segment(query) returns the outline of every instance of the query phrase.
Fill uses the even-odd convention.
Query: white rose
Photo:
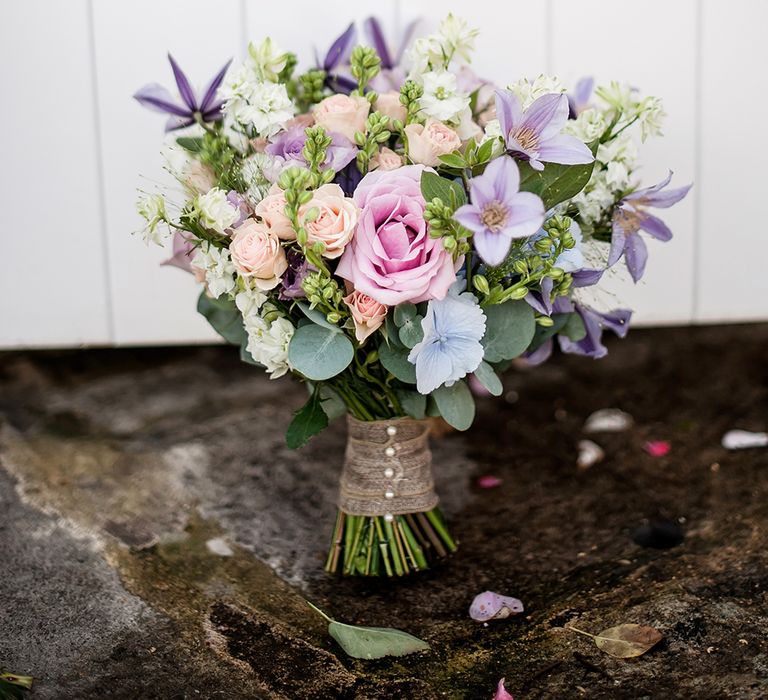
[[[231,204],[227,199],[227,193],[219,188],[214,188],[205,194],[198,195],[197,204],[200,216],[200,223],[207,228],[222,234],[239,218],[240,214],[237,208]]]

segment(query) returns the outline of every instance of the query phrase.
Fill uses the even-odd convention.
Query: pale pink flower
[[[370,170],[391,171],[403,166],[403,160],[401,156],[392,150],[384,146],[370,161]]]
[[[351,96],[340,94],[336,94],[324,99],[314,107],[313,114],[316,124],[325,128],[326,132],[334,132],[342,135],[354,142],[355,132],[366,132],[366,121],[370,108],[370,103],[366,98],[359,96]]]
[[[460,147],[462,142],[458,133],[438,120],[428,119],[424,125],[416,124],[411,124],[404,128],[408,141],[408,155],[413,162],[429,166],[435,166],[440,163],[439,156],[448,154]]]
[[[272,289],[280,283],[282,275],[287,267],[287,260],[283,249],[277,236],[267,228],[265,224],[250,218],[235,230],[230,247],[231,259],[237,271],[244,277],[251,278],[258,288],[262,290]]]
[[[355,337],[361,345],[366,339],[382,325],[387,315],[388,307],[378,302],[366,294],[356,290],[344,298],[344,301],[350,309],[355,328]]]
[[[352,199],[345,197],[343,191],[339,185],[333,184],[325,184],[313,192],[313,198],[299,210],[299,218],[303,219],[307,212],[314,208],[318,210],[317,216],[311,221],[307,221],[304,225],[308,235],[308,241],[310,245],[317,241],[322,242],[325,248],[322,254],[325,258],[334,259],[340,256],[353,236],[358,222],[359,211]]]
[[[261,219],[268,229],[277,236],[280,240],[294,240],[296,236],[290,220],[285,214],[285,210],[286,202],[283,190],[275,183],[270,189],[266,197],[254,207],[254,214]]]
[[[407,110],[400,100],[400,95],[399,91],[390,91],[382,93],[378,96],[374,104],[374,109],[393,120],[398,120],[405,123],[407,115]]]

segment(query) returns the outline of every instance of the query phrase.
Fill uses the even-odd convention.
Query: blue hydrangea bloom
[[[480,342],[485,332],[486,320],[475,296],[468,292],[459,293],[460,282],[453,285],[444,299],[429,301],[427,312],[421,324],[424,334],[423,339],[411,351],[407,359],[416,366],[417,390],[422,394],[428,394],[444,384],[449,386],[478,368],[483,358],[484,350]]]

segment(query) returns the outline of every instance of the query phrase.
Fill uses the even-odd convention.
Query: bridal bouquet
[[[162,243],[165,235],[173,236],[173,264],[191,271],[203,286],[197,308],[225,340],[239,347],[243,361],[262,367],[273,380],[289,373],[307,385],[308,399],[287,428],[288,445],[298,448],[340,414],[347,414],[349,435],[327,571],[362,575],[399,575],[424,568],[456,547],[437,506],[427,441],[429,417],[439,416],[460,431],[472,425],[475,409],[470,377],[496,396],[503,390],[499,375],[515,357],[536,363],[547,359],[556,342],[562,351],[598,358],[607,352],[600,339],[605,328],[624,337],[631,311],[596,307],[590,292],[621,259],[635,281],[642,277],[647,258],[644,234],[666,241],[673,234],[649,209],[672,206],[689,188],[668,189],[670,179],[641,189],[635,174],[636,139],[658,134],[663,113],[659,100],[615,83],[596,89],[585,79],[569,94],[555,78],[520,79],[498,88],[475,75],[467,66],[477,32],[449,14],[436,34],[417,39],[407,50],[391,51],[374,17],[365,22],[368,45],[357,45],[354,25],[339,37],[317,66],[300,72],[295,54],[282,51],[270,39],[250,46],[244,63],[231,71],[228,64],[197,93],[175,61],[170,59],[180,98],[153,83],[134,95],[142,105],[168,114],[167,167],[182,186],[182,193],[145,193],[139,202],[147,239]]]

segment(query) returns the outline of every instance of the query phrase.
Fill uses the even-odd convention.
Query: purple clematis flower
[[[302,287],[302,283],[307,274],[311,271],[316,271],[315,267],[310,265],[300,252],[288,249],[287,254],[288,267],[283,276],[282,281],[282,286],[279,293],[278,298],[283,301],[287,301],[300,298],[305,298],[306,294]]]
[[[222,119],[221,109],[223,102],[215,97],[231,62],[231,58],[208,84],[203,91],[202,98],[198,98],[187,77],[170,54],[168,54],[181,100],[177,101],[166,88],[156,83],[148,84],[134,94],[134,98],[142,105],[152,110],[166,113],[170,115],[165,127],[166,132],[195,124],[198,117],[206,123]]]
[[[624,197],[614,211],[612,223],[612,234],[608,265],[612,266],[624,255],[627,267],[635,282],[642,278],[647,260],[647,249],[645,241],[638,235],[641,229],[658,240],[667,241],[672,238],[672,233],[665,223],[645,210],[646,207],[668,208],[684,198],[692,185],[666,191],[662,191],[670,182],[672,175],[671,170],[669,175],[661,182],[653,186],[638,190]]]
[[[306,140],[306,130],[304,126],[297,125],[279,133],[265,149],[268,154],[281,159],[286,167],[290,165],[306,166],[306,160],[303,155],[303,151]],[[326,158],[321,165],[321,169],[331,169],[338,172],[355,159],[358,149],[354,143],[341,134],[330,132],[332,141],[326,152]]]
[[[193,273],[191,262],[192,255],[196,248],[195,240],[191,233],[177,229],[173,231],[172,246],[172,256],[161,263],[162,266],[174,266],[189,273]]]
[[[547,94],[538,98],[524,111],[516,95],[506,90],[496,90],[496,111],[508,151],[514,156],[529,161],[534,170],[543,170],[545,162],[570,165],[575,164],[587,164],[594,161],[594,157],[588,147],[575,136],[559,133],[568,120],[569,109],[567,96],[563,94]]]
[[[588,76],[580,79],[576,84],[572,93],[568,94],[569,114],[569,119],[576,119],[582,112],[591,107],[590,101],[594,88],[594,77]]]
[[[335,39],[322,61],[316,54],[317,68],[326,71],[326,85],[335,92],[348,94],[357,87],[357,81],[343,67],[348,64],[352,50],[356,42],[357,34],[354,22],[352,22],[342,34]]]
[[[406,28],[399,46],[396,51],[391,52],[387,43],[379,20],[372,16],[365,20],[364,29],[367,38],[381,59],[381,72],[370,82],[370,88],[379,93],[394,90],[399,90],[405,81],[406,71],[401,65],[404,53],[412,38],[419,20],[412,21]]]
[[[473,232],[474,247],[484,262],[492,266],[500,265],[507,256],[513,239],[531,236],[538,230],[544,221],[545,211],[541,197],[532,193],[519,191],[520,176],[518,167],[512,158],[505,156],[491,161],[483,174],[470,180],[470,194],[471,204],[464,205],[455,212],[454,217],[461,225]]]

